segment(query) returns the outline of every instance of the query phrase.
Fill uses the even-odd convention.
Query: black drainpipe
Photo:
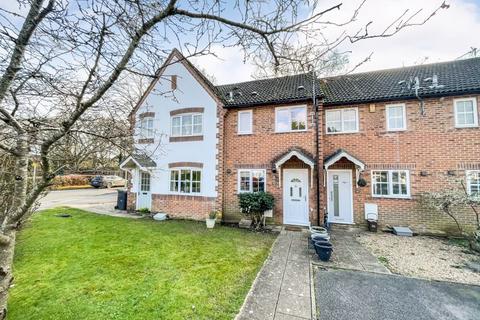
[[[319,143],[320,145],[319,136],[319,113],[317,101],[316,85],[316,76],[314,68],[312,68],[312,89],[313,95],[312,99],[313,101],[313,107],[315,111],[315,135],[316,133],[315,142],[315,147],[316,157],[315,155],[317,172],[316,179],[316,203],[317,225],[319,226],[321,225],[320,220],[320,173],[319,162],[320,164],[319,157]]]

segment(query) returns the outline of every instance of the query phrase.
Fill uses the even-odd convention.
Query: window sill
[[[279,134],[294,133],[304,133],[310,131],[307,129],[303,130],[299,130],[283,131],[276,131],[273,133]]]
[[[253,135],[253,132],[249,132],[243,133],[238,132],[237,135],[242,136],[246,136]]]
[[[199,141],[203,141],[204,139],[203,135],[199,135],[197,136],[173,136],[175,137],[170,136],[169,138],[169,142],[180,142]]]
[[[456,125],[455,128],[456,129],[470,129],[468,128],[472,129],[479,128],[479,125],[477,124],[475,125],[470,125],[460,126]]]
[[[345,132],[326,132],[327,135],[334,135],[349,134],[353,134],[360,133],[360,131],[349,131]]]
[[[387,195],[389,196],[384,196],[372,195],[372,198],[379,199],[385,199],[402,200],[412,200],[412,197],[410,196],[393,196]]]
[[[154,138],[141,138],[143,139],[138,139],[137,142],[137,144],[150,144],[154,143]]]
[[[384,132],[387,133],[396,133],[403,132],[407,131],[406,127],[405,129],[388,129]]]

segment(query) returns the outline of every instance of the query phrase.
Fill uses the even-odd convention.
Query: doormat
[[[288,225],[284,227],[286,229],[284,230],[291,231],[302,231],[303,228],[302,227],[294,226],[288,226]]]

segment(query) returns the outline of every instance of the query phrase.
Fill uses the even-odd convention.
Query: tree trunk
[[[26,133],[20,133],[17,138],[17,154],[15,158],[15,170],[14,174],[15,180],[13,200],[13,205],[11,209],[5,216],[0,229],[0,319],[5,319],[7,312],[7,307],[8,291],[13,278],[12,269],[16,234],[16,230],[11,224],[14,217],[24,208],[27,199],[28,181],[28,162],[29,158],[28,137]]]
[[[7,309],[8,291],[11,284],[13,280],[13,275],[12,270],[14,253],[15,245],[16,231],[12,229],[0,235],[0,319],[4,320],[7,314]]]
[[[25,204],[27,196],[28,180],[28,152],[29,154],[28,145],[28,137],[26,133],[18,135],[17,142],[17,149],[18,155],[16,156],[15,169],[15,183],[14,196],[13,211],[16,211],[23,207]]]

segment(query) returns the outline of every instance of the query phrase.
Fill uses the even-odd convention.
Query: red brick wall
[[[172,218],[188,219],[201,220],[206,219],[211,211],[216,209],[216,198],[212,197],[193,196],[185,195],[168,195],[152,194],[152,212],[163,212],[168,214]]]
[[[454,119],[453,96],[437,99],[426,99],[425,104],[426,115],[421,115],[418,100],[398,101],[406,104],[407,122],[407,130],[399,132],[386,132],[385,106],[390,103],[375,103],[375,112],[369,112],[369,104],[342,107],[358,107],[359,115],[359,132],[350,134],[323,135],[324,157],[341,148],[358,158],[367,165],[363,177],[369,182],[366,187],[354,188],[354,218],[356,223],[364,223],[364,211],[363,206],[365,202],[378,203],[380,224],[401,225],[408,225],[419,231],[448,230],[453,228],[451,220],[436,213],[422,209],[415,200],[421,192],[441,190],[450,184],[460,187],[459,180],[464,180],[465,168],[469,165],[480,165],[480,128],[455,128]],[[412,199],[388,199],[372,198],[370,172],[377,168],[394,169],[409,169]],[[474,217],[470,210],[464,210],[459,219],[461,223],[471,225],[474,221]],[[456,176],[450,176],[446,171],[453,171]],[[421,176],[420,171],[425,171],[428,176]],[[325,120],[321,131],[325,134]],[[324,109],[341,108],[324,106]],[[480,96],[476,96],[478,101]]]
[[[272,173],[273,161],[293,148],[301,148],[311,155],[315,156],[315,131],[312,105],[307,106],[307,132],[275,133],[275,105],[253,108],[253,134],[237,135],[237,120],[238,110],[244,109],[229,109],[226,114],[224,128],[225,141],[224,150],[224,217],[225,221],[238,221],[242,216],[238,204],[238,169],[266,169],[266,190],[275,196],[274,223],[283,223],[282,206],[282,190],[279,186],[279,172]],[[315,221],[316,217],[315,183],[309,188],[311,221]],[[304,167],[304,163],[293,157],[291,160],[284,164],[284,168]]]

